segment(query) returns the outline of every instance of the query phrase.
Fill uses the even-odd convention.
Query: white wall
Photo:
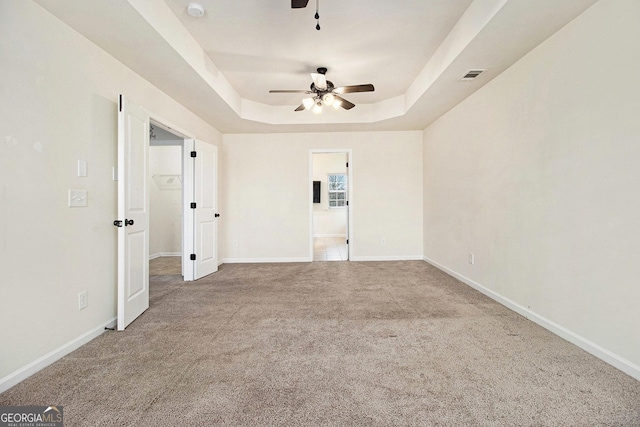
[[[640,3],[636,0],[602,0],[479,91],[437,121],[424,131],[424,257],[471,283],[479,286],[545,325],[640,379],[640,350],[640,264],[636,259],[640,252],[640,166],[640,85],[632,73],[640,68]],[[468,264],[468,253],[475,253],[475,265]]]
[[[310,241],[311,232],[310,209],[312,190],[310,179],[310,149],[352,149],[351,176],[353,224],[351,247],[352,260],[393,259],[422,259],[422,132],[319,133],[239,135],[224,135],[223,162],[225,166],[222,182],[225,224],[222,240],[225,262],[270,261],[310,261],[312,257]],[[380,244],[382,238],[386,238],[386,246]]]
[[[180,256],[182,249],[182,183],[180,179],[182,175],[182,146],[152,146],[149,150],[149,170],[150,174],[149,183],[150,214],[149,233],[149,250],[150,258],[161,256]],[[168,185],[167,179],[174,179],[173,184]]]
[[[346,208],[337,208],[329,209],[328,202],[328,174],[341,173],[347,173],[347,153],[315,153],[313,156],[313,180],[321,182],[321,194],[320,203],[313,203],[313,235],[316,237],[346,237],[347,231],[347,221],[348,217]]]
[[[0,294],[0,390],[38,366],[45,364],[87,338],[101,332],[116,316],[116,230],[112,223],[116,216],[116,183],[112,178],[112,168],[116,163],[117,141],[117,96],[122,92],[133,101],[149,108],[157,116],[207,142],[221,144],[221,134],[179,104],[31,1],[1,1],[0,6],[0,100]],[[88,208],[67,208],[68,189],[88,189]],[[88,174],[86,178],[77,177],[77,163],[79,159],[88,161]],[[78,311],[78,293],[85,290],[88,294],[88,308]]]

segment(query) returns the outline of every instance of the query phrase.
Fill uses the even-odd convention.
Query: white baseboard
[[[344,234],[314,234],[313,237],[316,238],[344,238],[348,237]]]
[[[149,256],[149,260],[152,260],[161,257],[180,257],[183,255],[179,252],[160,252],[162,253],[157,253]]]
[[[314,260],[309,257],[302,257],[298,258],[223,258],[223,264],[232,263],[284,263],[307,262],[311,262]],[[368,257],[351,257],[349,261],[420,261],[424,260],[423,255],[416,255],[412,256],[390,256]]]
[[[308,257],[302,257],[298,258],[224,258],[222,262],[226,264],[237,263],[285,263],[308,262],[312,262],[312,259]]]
[[[424,261],[443,271],[501,304],[532,321],[553,333],[586,351],[634,378],[640,381],[640,367],[628,360],[600,346],[564,327],[505,297],[466,277],[424,256]]]
[[[363,256],[351,257],[350,260],[353,261],[363,262],[370,261],[413,261],[420,260],[420,261],[424,260],[423,255],[415,255],[411,256]]]
[[[114,318],[81,335],[23,367],[1,379],[0,380],[0,393],[5,391],[58,360],[104,333],[106,327],[113,328],[116,326],[116,318]]]

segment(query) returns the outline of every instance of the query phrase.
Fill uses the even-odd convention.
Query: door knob
[[[217,218],[221,216],[220,215],[219,213],[215,213],[215,215],[213,215]]]
[[[125,226],[132,225],[134,225],[134,220],[130,219],[132,220],[129,220],[125,219]]]

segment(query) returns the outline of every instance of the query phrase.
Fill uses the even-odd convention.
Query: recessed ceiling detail
[[[39,4],[171,97],[224,133],[380,130],[421,130],[458,103],[488,82],[598,0],[538,0],[531,2],[512,0],[409,0],[401,7],[387,0],[323,0],[323,29],[317,32],[303,16],[310,8],[293,9],[288,2],[198,0],[207,13],[195,20],[187,11],[191,0],[63,0],[34,0]],[[309,88],[309,74],[315,72],[319,63],[328,65],[332,82],[370,82],[376,92],[349,94],[348,100],[358,106],[347,113],[343,110],[323,109],[323,114],[303,114],[294,111],[301,101],[299,93],[271,95],[268,88]],[[479,63],[486,68],[481,77],[462,85],[456,83]]]

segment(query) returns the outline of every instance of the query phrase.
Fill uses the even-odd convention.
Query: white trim
[[[420,261],[424,260],[423,255],[401,255],[399,256],[361,256],[355,257],[351,260],[354,261],[366,262],[370,261],[414,261],[418,260]]]
[[[424,256],[424,261],[430,264],[482,293],[508,308],[532,321],[571,343],[636,379],[640,381],[640,367],[628,360],[616,354],[581,336],[557,323],[542,316],[466,277]]]
[[[284,263],[307,262],[312,262],[312,258],[302,257],[296,258],[224,258],[223,261],[224,264],[241,263]]]
[[[194,135],[179,127],[172,124],[172,123],[151,111],[146,109],[142,107],[150,116],[150,121],[155,125],[163,129],[164,130],[174,134],[180,138],[178,139],[193,139],[196,137]]]
[[[72,352],[105,332],[105,328],[115,328],[117,319],[116,317],[77,337],[65,344],[39,358],[14,372],[0,379],[0,394],[34,374]]]
[[[348,237],[344,234],[314,234],[313,237],[316,238],[345,238]]]
[[[182,253],[178,252],[161,252],[151,255],[150,254],[149,260],[152,260],[161,257],[181,257],[182,255]]]
[[[193,252],[195,235],[194,218],[194,210],[190,208],[190,203],[194,201],[194,186],[195,180],[193,160],[190,156],[191,151],[195,151],[195,139],[185,139],[183,145],[182,163],[183,185],[182,195],[183,199],[182,214],[182,275],[184,281],[194,281],[194,261],[189,258]]]

